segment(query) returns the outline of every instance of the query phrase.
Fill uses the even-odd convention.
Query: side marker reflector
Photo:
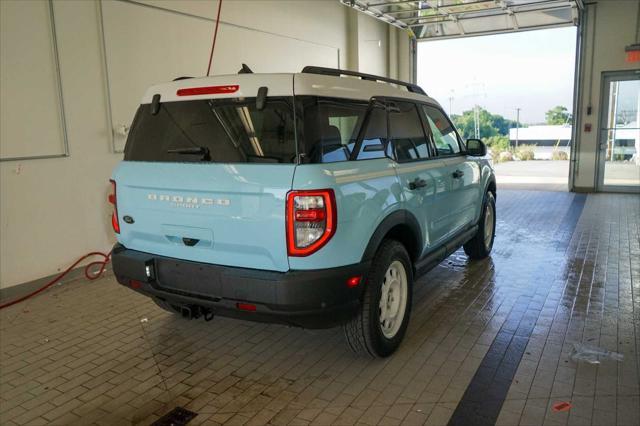
[[[362,276],[353,276],[348,279],[346,283],[347,283],[347,287],[351,288],[355,287],[359,285],[362,279]]]
[[[257,310],[256,305],[247,303],[237,303],[236,306],[239,310],[249,311],[253,312]]]

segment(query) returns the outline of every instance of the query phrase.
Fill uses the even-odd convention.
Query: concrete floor
[[[534,161],[513,161],[494,164],[494,168],[498,187],[506,189],[530,189],[550,191],[568,191],[569,161],[558,161],[536,160]]]
[[[498,194],[497,238],[491,259],[471,263],[459,251],[416,283],[412,319],[403,345],[395,355],[382,361],[357,358],[347,350],[340,329],[313,331],[215,318],[212,322],[182,320],[157,308],[151,301],[117,284],[111,276],[94,282],[76,281],[53,289],[25,303],[0,311],[0,424],[149,424],[178,405],[198,414],[189,424],[238,424],[461,424],[640,425],[640,197],[631,195],[600,194],[587,196],[560,192],[502,191]],[[596,365],[571,358],[574,343],[587,344],[623,354],[621,362],[604,357]],[[554,405],[565,401],[572,405],[567,411],[554,411]]]
[[[535,160],[533,161],[513,161],[494,164],[497,183],[499,187],[514,189],[531,189],[551,191],[568,191],[569,161],[557,161]],[[630,162],[606,162],[604,180],[604,185],[619,186],[640,186],[640,166]]]

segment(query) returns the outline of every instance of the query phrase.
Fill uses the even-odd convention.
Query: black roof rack
[[[301,73],[335,76],[339,77],[343,75],[357,77],[361,78],[362,80],[373,81],[379,81],[394,84],[401,86],[406,87],[409,92],[426,95],[423,89],[417,85],[410,83],[385,77],[353,71],[314,66],[305,66]]]

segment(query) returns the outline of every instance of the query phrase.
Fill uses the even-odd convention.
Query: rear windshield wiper
[[[166,153],[173,154],[196,155],[202,155],[202,161],[211,161],[210,150],[206,147],[182,147],[184,148],[169,149]]]

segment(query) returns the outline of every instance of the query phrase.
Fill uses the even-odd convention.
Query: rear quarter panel
[[[395,169],[395,164],[388,158],[319,164],[300,165],[296,168],[292,189],[297,190],[330,188],[334,190],[337,204],[337,229],[332,239],[316,253],[306,257],[290,257],[289,262],[291,269],[299,270],[329,268],[353,264],[360,262],[366,247],[377,226],[392,212],[400,209],[402,193]]]

